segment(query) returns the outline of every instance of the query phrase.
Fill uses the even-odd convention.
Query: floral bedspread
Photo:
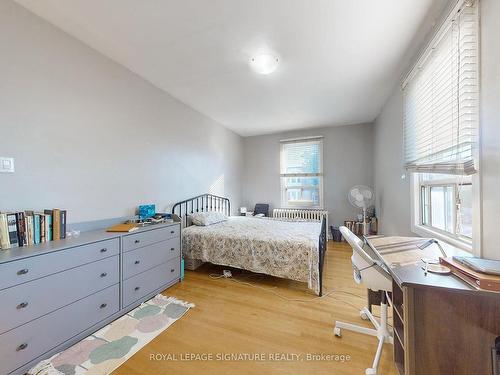
[[[321,230],[321,222],[294,222],[277,220],[265,218],[241,217],[230,217],[228,221],[207,226],[197,226],[193,225],[183,229],[183,253],[184,257],[233,267],[284,278],[308,283],[308,287],[318,294],[319,290],[319,237]]]

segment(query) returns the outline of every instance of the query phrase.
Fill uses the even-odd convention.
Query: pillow
[[[206,226],[222,222],[228,220],[227,216],[222,213],[218,212],[199,212],[190,215],[191,220],[194,225],[201,226]]]

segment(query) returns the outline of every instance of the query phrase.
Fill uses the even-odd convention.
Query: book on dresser
[[[9,234],[8,223],[7,214],[5,213],[0,213],[0,248],[5,249],[9,248],[10,246],[10,239]]]

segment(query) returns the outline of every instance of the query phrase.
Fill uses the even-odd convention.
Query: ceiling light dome
[[[261,54],[251,58],[250,63],[251,68],[257,73],[265,75],[269,74],[273,72],[277,69],[278,63],[278,57],[268,54]]]

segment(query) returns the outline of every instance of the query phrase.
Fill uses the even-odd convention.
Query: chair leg
[[[380,337],[379,340],[374,360],[371,368],[367,368],[364,373],[367,375],[376,375],[378,370],[378,366],[380,361],[384,342],[385,341],[384,337]]]
[[[334,331],[336,336],[341,337],[341,329],[345,329],[351,331],[368,335],[377,337],[378,333],[377,330],[360,326],[348,323],[336,321]]]
[[[388,321],[387,323],[388,310],[387,299],[384,291],[382,295],[382,300],[380,305],[381,317],[379,322],[370,312],[368,308],[362,308],[361,313],[365,313],[376,329],[372,329],[348,323],[336,321],[334,329],[335,336],[341,337],[341,329],[347,329],[347,330],[372,336],[376,336],[378,339],[378,344],[373,363],[371,368],[367,368],[365,372],[366,375],[376,375],[381,356],[384,343],[389,343],[393,344],[393,337],[388,329]]]

